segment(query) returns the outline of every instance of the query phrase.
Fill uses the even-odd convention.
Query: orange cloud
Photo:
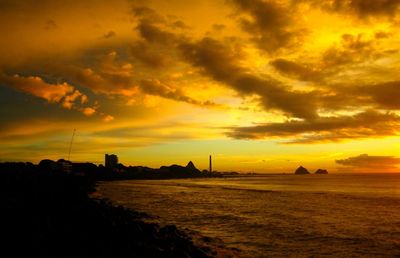
[[[238,8],[239,21],[242,29],[250,34],[252,39],[260,49],[272,54],[278,50],[290,48],[300,44],[305,33],[305,29],[299,29],[295,27],[301,17],[300,15],[293,15],[293,10],[289,11],[288,7],[294,9],[294,5],[285,6],[282,2],[276,1],[248,0],[234,0],[230,2],[235,3]],[[246,14],[251,17],[241,16],[242,13]]]
[[[258,0],[200,1],[199,6],[213,6],[199,15],[197,8],[193,9],[192,4],[184,1],[173,1],[167,4],[157,0],[147,4],[152,8],[132,6],[140,3],[146,5],[146,1],[114,1],[112,9],[107,1],[91,5],[92,11],[83,4],[72,5],[65,1],[42,1],[39,6],[31,1],[21,0],[23,8],[14,9],[21,4],[8,5],[8,11],[0,10],[5,44],[1,46],[0,71],[37,76],[6,76],[0,81],[18,91],[27,93],[70,110],[80,111],[84,116],[78,118],[93,123],[89,117],[97,117],[104,122],[98,127],[112,127],[129,120],[145,117],[150,120],[176,120],[193,119],[202,124],[198,127],[210,127],[220,134],[222,126],[227,127],[229,137],[240,139],[281,139],[287,143],[310,143],[373,138],[398,135],[400,102],[399,79],[398,29],[394,26],[399,6],[398,1],[379,0]],[[187,106],[186,103],[203,107],[217,106],[213,101],[240,106],[241,110],[228,110],[223,114]],[[45,78],[63,78],[69,83],[53,83]],[[377,69],[381,72],[373,78],[368,69]],[[100,105],[116,113],[106,114],[100,109]],[[43,107],[42,120],[50,118]],[[23,15],[28,22],[12,19]],[[88,96],[91,100],[97,97],[98,104],[91,105]],[[396,71],[389,76],[384,76],[387,70]],[[152,112],[152,108],[162,110],[162,114]],[[38,9],[44,12],[42,17],[36,14]],[[77,18],[71,20],[71,13]]]
[[[8,86],[20,91],[27,93],[40,98],[44,99],[50,103],[58,103],[63,107],[67,109],[73,109],[81,111],[84,115],[91,115],[95,113],[95,109],[90,107],[81,108],[80,106],[88,101],[88,97],[75,88],[71,85],[67,83],[55,84],[51,84],[46,82],[41,78],[37,76],[32,76],[24,77],[17,74],[13,76],[2,75],[0,78],[1,81]]]
[[[57,103],[67,96],[69,96],[72,98],[76,98],[76,94],[74,94],[74,87],[66,83],[52,85],[45,82],[39,77],[34,76],[24,77],[20,76],[16,74],[17,75],[11,76],[3,76],[2,81],[6,84],[14,88],[19,90],[33,95],[44,99],[51,103]],[[78,90],[77,95],[81,94]],[[68,104],[65,105],[68,106]]]
[[[313,119],[317,117],[316,94],[313,92],[308,92],[294,89],[267,75],[261,76],[254,73],[240,63],[241,58],[240,51],[215,39],[206,37],[199,41],[182,43],[181,47],[184,57],[187,62],[191,63],[206,75],[232,88],[240,94],[244,96],[258,95],[261,99],[261,103],[265,110],[270,110],[272,109],[282,111],[286,115],[301,118]]]
[[[114,120],[114,117],[110,115],[106,115],[103,117],[103,121],[106,122],[110,122]]]
[[[87,107],[82,109],[82,113],[86,116],[92,116],[96,111],[97,110],[91,107]]]

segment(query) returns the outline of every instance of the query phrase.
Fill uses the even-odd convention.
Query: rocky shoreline
[[[1,233],[4,239],[0,253],[4,257],[18,257],[25,255],[36,257],[233,257],[237,256],[237,251],[224,248],[221,244],[217,244],[210,238],[190,235],[172,225],[162,227],[158,224],[145,222],[144,219],[147,215],[120,206],[116,206],[107,200],[90,197],[90,193],[94,192],[96,182],[87,177],[61,173],[50,173],[38,170],[38,167],[23,163],[11,169],[0,165],[0,198],[3,206],[0,223],[2,229]]]

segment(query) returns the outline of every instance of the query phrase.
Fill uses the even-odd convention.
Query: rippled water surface
[[[239,248],[243,257],[293,256],[298,257],[306,256],[359,257],[372,256],[381,257],[400,256],[400,174],[332,174],[299,176],[291,175],[277,175],[225,178],[165,180],[120,181],[100,183],[99,190],[102,195],[117,203],[159,217],[155,220],[163,224],[174,224],[179,227],[197,231],[204,235],[222,239],[227,246]]]

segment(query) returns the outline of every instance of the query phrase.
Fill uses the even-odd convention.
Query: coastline
[[[216,179],[160,180],[108,182],[99,184],[99,190],[103,195],[116,203],[140,211],[160,216],[145,220],[162,224],[172,223],[183,229],[187,228],[211,237],[222,240],[226,246],[240,249],[240,257],[289,257],[294,255],[302,257],[323,257],[333,253],[338,257],[364,257],[373,254],[382,257],[393,257],[399,255],[397,236],[400,204],[398,188],[400,177],[391,174],[362,176],[356,175],[331,175],[325,176],[289,176],[285,175],[265,178]],[[383,220],[386,214],[392,214]],[[357,179],[359,184],[353,184]]]
[[[121,206],[116,206],[108,200],[96,198],[89,195],[95,191],[96,181],[84,176],[78,176],[69,174],[40,171],[37,167],[27,164],[21,165],[13,171],[8,171],[1,167],[0,176],[0,193],[4,210],[1,215],[3,242],[4,247],[0,252],[10,257],[16,257],[26,254],[37,257],[236,257],[235,250],[229,250],[220,243],[216,244],[213,239],[201,236],[190,235],[173,225],[161,226],[155,223],[143,222],[146,215]]]

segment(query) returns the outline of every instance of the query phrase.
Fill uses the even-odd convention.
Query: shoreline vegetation
[[[84,163],[75,163],[62,159],[55,161],[46,159],[41,161],[38,165],[42,170],[51,171],[62,171],[68,173],[72,173],[76,175],[84,175],[95,180],[104,181],[140,179],[166,179],[189,178],[223,177],[222,176],[227,173],[223,173],[205,170],[201,171],[195,167],[191,161],[185,166],[176,165],[176,164],[169,166],[162,166],[159,168],[152,168],[141,166],[126,166],[120,163],[114,164],[109,166],[97,165],[88,162]],[[238,174],[235,172],[231,172],[229,173]]]
[[[100,180],[120,180],[119,177],[107,176],[110,171],[103,171],[102,176],[94,176],[91,170],[86,170],[84,174],[80,169],[77,173],[65,172],[65,168],[49,161],[42,161],[38,166],[31,163],[0,163],[0,189],[3,208],[1,214],[1,233],[4,239],[2,243],[3,247],[0,251],[2,257],[19,257],[23,255],[28,255],[34,257],[204,257],[237,257],[239,250],[226,248],[220,240],[211,238],[180,230],[173,225],[161,226],[157,224],[143,221],[148,215],[120,206],[116,206],[106,199],[94,198],[91,194],[95,192],[96,182]],[[168,175],[177,175],[183,178],[181,168],[175,166]],[[95,168],[89,164],[81,165],[81,169],[90,167]]]

